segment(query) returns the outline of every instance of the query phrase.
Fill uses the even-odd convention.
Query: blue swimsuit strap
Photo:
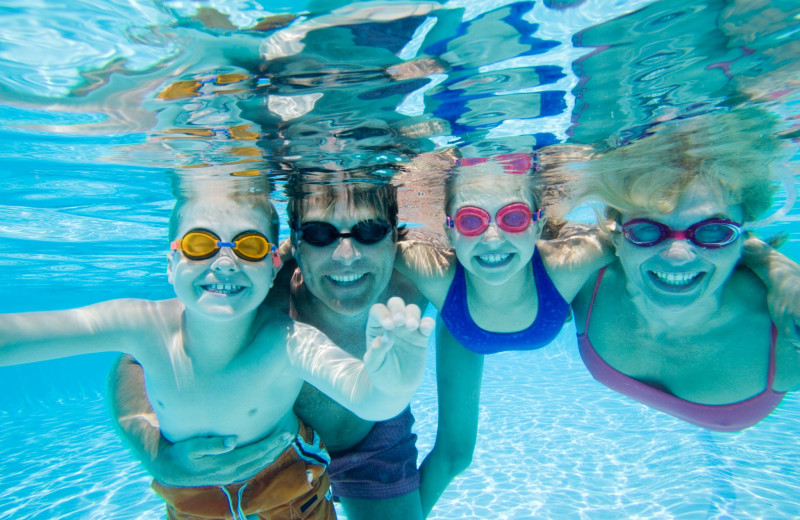
[[[531,350],[543,347],[556,337],[569,313],[569,305],[560,294],[547,273],[537,247],[531,261],[537,290],[538,310],[536,318],[530,326],[520,331],[507,333],[486,331],[476,324],[470,315],[467,300],[465,275],[463,266],[458,262],[456,272],[440,314],[450,333],[467,349],[480,354],[487,354],[510,350]]]

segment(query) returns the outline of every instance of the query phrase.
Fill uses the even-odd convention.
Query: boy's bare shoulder
[[[165,300],[152,300],[129,298],[121,298],[102,302],[85,307],[85,313],[93,319],[112,324],[116,323],[118,326],[126,324],[133,328],[141,328],[147,330],[156,325],[160,328],[165,323],[179,326],[184,306],[177,298]]]

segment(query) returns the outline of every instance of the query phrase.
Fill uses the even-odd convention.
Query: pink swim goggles
[[[494,221],[501,230],[511,233],[519,233],[525,231],[531,223],[539,220],[543,214],[542,208],[532,213],[527,204],[520,202],[516,202],[503,207],[496,213]],[[446,225],[450,228],[455,228],[462,234],[466,236],[476,236],[485,232],[492,221],[490,214],[484,209],[473,206],[466,206],[459,209],[454,218],[446,216]]]
[[[724,247],[736,241],[742,232],[741,224],[722,218],[710,218],[696,223],[684,230],[674,230],[665,224],[648,219],[640,218],[626,222],[622,226],[622,235],[631,243],[640,247],[649,247],[654,246],[668,239],[687,239],[697,246],[706,249],[714,249]]]

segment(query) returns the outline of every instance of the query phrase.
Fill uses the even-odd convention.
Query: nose
[[[358,249],[353,242],[352,238],[340,238],[338,243],[333,253],[332,258],[338,262],[342,263],[344,265],[350,265],[362,257]]]
[[[671,239],[662,251],[661,256],[669,261],[677,263],[684,263],[693,260],[696,256],[693,245],[688,240],[682,239]]]
[[[230,273],[238,271],[239,267],[236,261],[233,257],[233,252],[228,248],[223,247],[217,255],[212,264],[211,269],[217,272],[224,273]]]
[[[483,242],[493,242],[502,241],[504,237],[500,229],[495,222],[491,222],[486,230],[483,234],[482,238]]]

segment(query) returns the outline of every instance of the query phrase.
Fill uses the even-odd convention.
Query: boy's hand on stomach
[[[385,304],[374,304],[370,310],[367,326],[367,350],[364,356],[365,367],[375,387],[387,394],[397,394],[415,391],[422,379],[427,355],[427,345],[435,324],[431,318],[421,318],[421,312],[418,306],[413,304],[406,305],[402,298],[394,297]]]

